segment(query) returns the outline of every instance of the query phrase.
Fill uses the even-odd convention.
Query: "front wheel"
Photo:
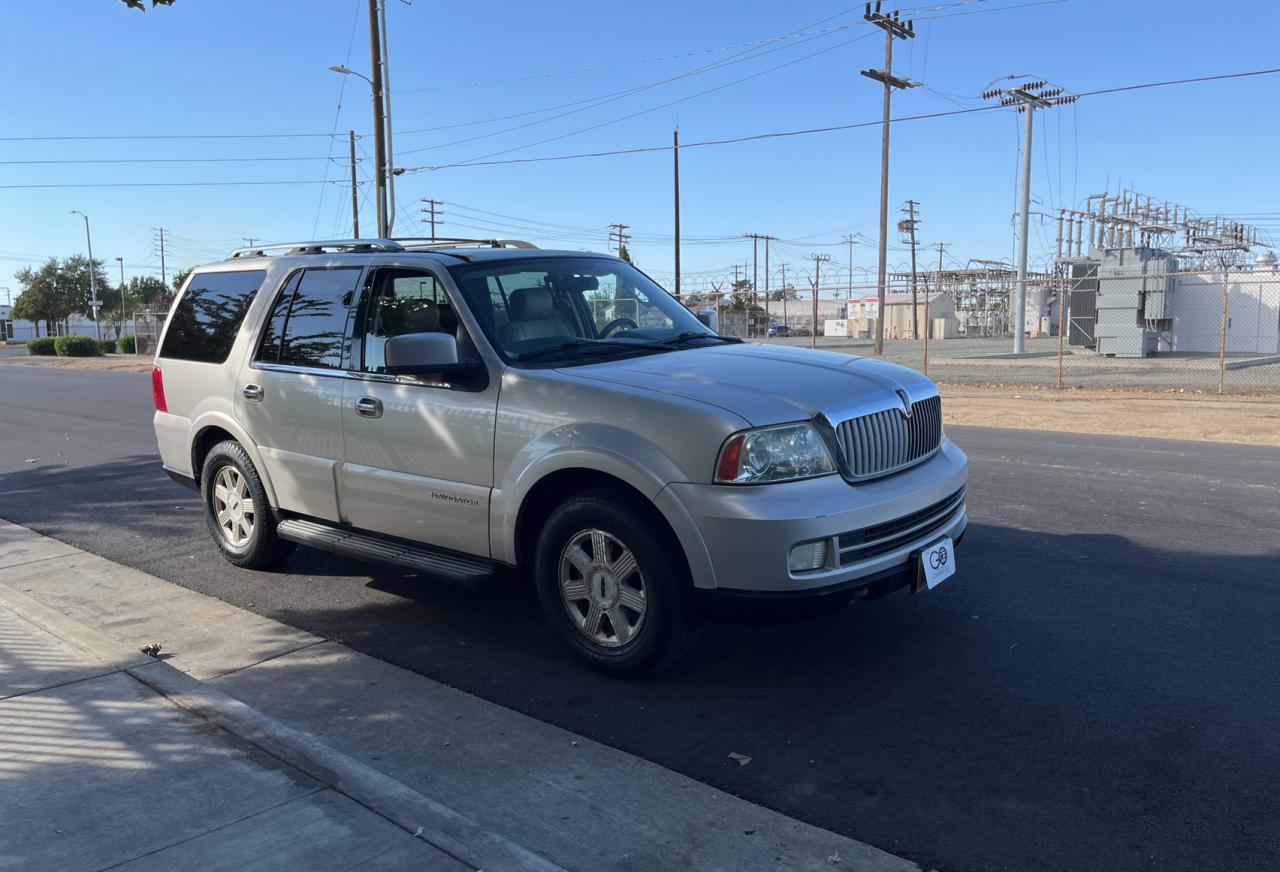
[[[263,486],[255,468],[241,445],[233,441],[225,441],[215,445],[207,454],[201,473],[202,492],[208,526],[215,542],[226,559],[234,565],[250,569],[267,568],[280,562],[294,550],[295,545],[276,536],[276,523]]]
[[[693,615],[689,573],[678,543],[651,506],[625,493],[599,489],[578,495],[558,507],[550,516],[539,537],[535,561],[535,578],[544,614],[580,661],[605,674],[630,677],[646,674],[674,663],[690,649],[700,629]]]

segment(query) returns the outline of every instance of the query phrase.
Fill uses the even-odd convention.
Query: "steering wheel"
[[[622,317],[613,320],[603,327],[598,333],[599,338],[605,338],[616,329],[624,326],[631,330],[638,329],[638,324],[630,318]]]

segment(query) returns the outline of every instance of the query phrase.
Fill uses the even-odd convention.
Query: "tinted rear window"
[[[191,275],[186,291],[174,310],[160,353],[161,357],[219,364],[226,360],[248,308],[265,277],[265,270],[246,271],[198,273]]]
[[[266,362],[325,368],[341,367],[345,351],[347,320],[362,267],[314,269],[306,270],[288,284],[277,301],[269,318],[257,359]]]

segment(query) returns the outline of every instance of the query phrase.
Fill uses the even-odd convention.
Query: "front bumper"
[[[928,461],[897,474],[860,484],[850,484],[837,475],[784,484],[752,486],[669,484],[656,501],[672,524],[689,557],[695,586],[700,592],[715,589],[725,597],[777,594],[788,597],[803,593],[838,592],[876,584],[902,573],[916,550],[947,535],[958,540],[968,526],[963,491],[967,478],[967,458],[960,448],[945,438],[939,450]],[[822,569],[793,573],[788,566],[788,553],[795,544],[821,539],[827,540],[827,563]]]

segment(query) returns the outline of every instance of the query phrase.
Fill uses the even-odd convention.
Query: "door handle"
[[[242,390],[242,394],[246,400],[251,401],[258,402],[262,401],[264,394],[263,388],[257,384],[250,383],[245,385]]]
[[[369,397],[361,397],[355,401],[355,409],[358,416],[369,418],[380,418],[383,413],[383,405],[381,401],[375,398]]]

